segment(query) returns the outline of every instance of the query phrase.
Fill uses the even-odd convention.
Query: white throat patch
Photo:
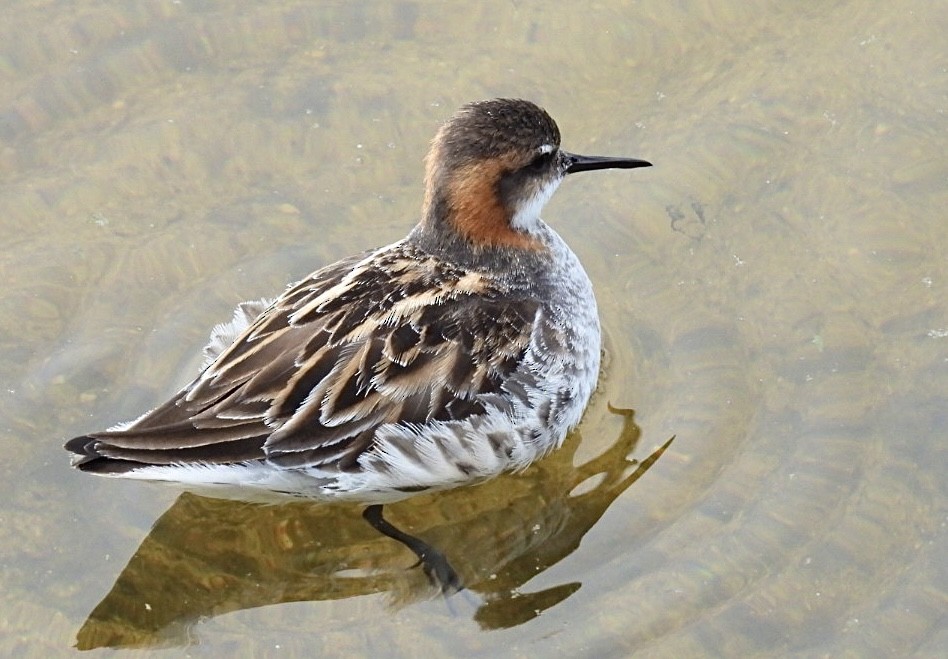
[[[517,209],[511,220],[511,226],[518,231],[533,232],[540,220],[540,212],[562,181],[562,176],[549,181],[530,198],[525,200]]]

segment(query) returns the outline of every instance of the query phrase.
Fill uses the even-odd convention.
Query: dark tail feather
[[[73,461],[71,465],[84,472],[106,475],[111,474],[122,474],[147,465],[139,462],[126,460],[116,460],[104,457],[97,450],[98,438],[86,435],[73,438],[65,443],[64,448],[72,453]]]
[[[139,449],[120,447],[109,443],[107,435],[94,434],[77,437],[65,443],[65,448],[73,454],[73,466],[85,472],[107,475],[117,475],[129,472],[143,467],[195,463],[228,464],[260,460],[264,455],[263,446],[267,436],[263,435],[236,438],[230,441],[218,442],[204,446],[181,448],[155,449]]]
[[[68,440],[64,445],[65,449],[73,454],[74,466],[78,466],[84,462],[100,457],[94,448],[97,441],[94,437],[86,435]]]

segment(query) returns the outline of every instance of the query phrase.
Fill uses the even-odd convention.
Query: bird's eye
[[[523,169],[528,171],[540,173],[548,168],[552,159],[552,153],[541,153],[534,158],[531,162],[526,165]]]

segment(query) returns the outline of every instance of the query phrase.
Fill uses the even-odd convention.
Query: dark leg
[[[440,552],[420,539],[403,532],[392,525],[382,517],[382,504],[375,504],[367,507],[363,513],[364,519],[375,529],[384,535],[402,543],[417,555],[425,573],[432,582],[441,589],[442,593],[447,595],[455,593],[463,589],[459,576],[449,563],[446,557]]]

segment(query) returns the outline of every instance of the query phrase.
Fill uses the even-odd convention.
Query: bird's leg
[[[375,529],[381,533],[403,544],[417,555],[425,573],[432,582],[446,595],[454,594],[464,588],[456,572],[442,553],[420,539],[410,535],[396,528],[382,517],[382,504],[375,504],[367,507],[363,513],[364,519]]]

